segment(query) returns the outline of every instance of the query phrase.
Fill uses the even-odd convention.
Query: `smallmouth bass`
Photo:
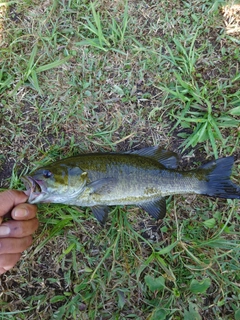
[[[61,160],[36,170],[32,175],[21,177],[27,189],[26,193],[29,197],[28,202],[32,204],[41,203],[59,203],[87,207],[91,207],[93,214],[101,224],[105,223],[109,210],[109,206],[120,205],[135,205],[143,209],[156,219],[163,219],[166,213],[166,196],[177,194],[199,194],[214,197],[234,199],[240,199],[240,187],[234,184],[230,179],[231,171],[234,161],[233,157],[227,157],[214,160],[194,170],[184,171],[178,171],[178,154],[165,150],[159,147],[150,147],[139,150],[122,153],[97,153],[85,154]]]

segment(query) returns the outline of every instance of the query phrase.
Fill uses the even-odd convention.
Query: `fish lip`
[[[29,203],[33,203],[37,202],[37,198],[41,195],[42,196],[45,194],[47,194],[47,189],[45,184],[43,180],[39,180],[35,179],[30,176],[25,176],[21,177],[21,179],[23,182],[27,190],[23,192],[28,196],[28,201]]]

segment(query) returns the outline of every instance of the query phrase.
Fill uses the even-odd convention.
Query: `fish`
[[[156,220],[163,219],[166,214],[166,197],[171,195],[188,194],[196,194],[214,197],[232,199],[240,199],[240,186],[233,183],[230,179],[234,158],[230,156],[211,161],[201,166],[197,169],[183,171],[177,170],[179,157],[176,153],[156,146],[119,153],[110,152],[102,153],[87,153],[57,161],[38,169],[31,174],[21,177],[27,189],[25,192],[28,196],[28,202],[32,204],[43,203],[59,203],[84,207],[90,207],[94,215],[101,225],[105,224],[111,206],[122,205],[134,205],[140,207]]]

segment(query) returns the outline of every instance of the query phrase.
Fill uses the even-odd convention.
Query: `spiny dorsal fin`
[[[178,164],[178,155],[175,153],[171,151],[166,150],[158,146],[153,146],[155,147],[148,147],[138,150],[134,150],[126,152],[126,153],[133,154],[138,154],[138,155],[146,157],[155,159],[156,160],[164,166],[169,169],[173,169],[177,168]]]

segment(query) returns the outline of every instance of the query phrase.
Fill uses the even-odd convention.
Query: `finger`
[[[13,254],[6,254],[0,255],[0,274],[2,274],[14,267],[14,266],[20,258],[21,257],[21,253],[17,253]]]
[[[18,205],[13,209],[11,214],[13,219],[18,220],[29,220],[34,218],[35,216],[36,218],[37,207],[34,205],[29,204],[25,203],[23,203]]]
[[[18,238],[4,238],[0,240],[0,256],[1,254],[12,253],[20,253],[27,249],[32,243],[32,236],[26,236],[28,237]]]
[[[6,190],[8,191],[1,192],[0,195],[0,216],[2,216],[9,212],[11,209],[20,203],[25,203],[28,198],[22,191],[12,190]]]
[[[16,238],[20,238],[31,235],[32,234],[37,230],[38,226],[38,220],[37,218],[33,218],[33,219],[25,221],[17,221],[13,220],[5,222],[0,225],[0,238],[11,237]]]

